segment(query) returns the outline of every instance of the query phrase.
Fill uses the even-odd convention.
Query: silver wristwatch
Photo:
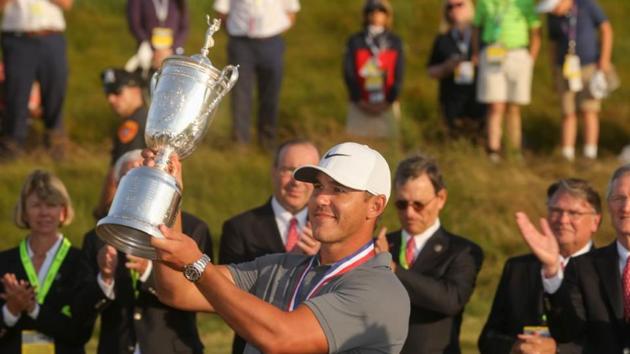
[[[192,282],[197,282],[200,278],[208,264],[212,261],[209,256],[203,253],[202,257],[193,263],[185,266],[183,271],[184,277],[188,280]]]

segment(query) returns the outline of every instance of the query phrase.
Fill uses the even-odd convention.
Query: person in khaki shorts
[[[583,154],[586,158],[595,159],[597,155],[599,132],[599,113],[601,104],[599,100],[593,96],[589,87],[592,78],[598,71],[607,72],[611,69],[611,57],[613,36],[611,24],[602,10],[595,0],[547,0],[539,2],[538,11],[549,13],[548,22],[551,54],[554,62],[554,78],[561,99],[562,115],[562,156],[569,161],[575,160],[575,147],[577,132],[577,111],[583,118]]]
[[[533,0],[478,0],[475,12],[473,38],[473,60],[479,63],[479,74],[477,96],[479,101],[488,104],[487,121],[487,148],[490,159],[497,162],[500,158],[503,116],[507,113],[507,133],[510,146],[516,153],[520,155],[521,141],[521,121],[520,106],[529,104],[531,97],[531,85],[533,65],[540,49],[540,20],[535,10]]]

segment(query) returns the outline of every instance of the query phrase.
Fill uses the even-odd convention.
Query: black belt
[[[36,37],[53,35],[58,34],[62,34],[63,32],[64,31],[52,30],[38,30],[36,31],[4,31],[3,30],[2,35],[9,35],[19,37]]]

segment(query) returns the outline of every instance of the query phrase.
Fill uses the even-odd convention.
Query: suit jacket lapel
[[[440,227],[429,239],[424,246],[418,255],[412,267],[415,270],[423,270],[432,268],[434,264],[435,259],[446,252],[449,244],[446,234],[443,228]]]
[[[526,292],[537,296],[530,296],[528,301],[532,302],[527,308],[533,308],[537,309],[535,316],[537,316],[536,321],[542,321],[542,315],[545,314],[544,299],[544,292],[542,283],[541,272],[541,266],[540,262],[536,261],[534,266],[527,268],[531,270],[528,275],[529,279],[526,285],[532,288]]]
[[[618,255],[615,242],[604,248],[597,255],[594,262],[603,287],[608,300],[614,312],[615,316],[619,321],[623,321],[623,304],[621,284],[621,280],[618,263]]]
[[[259,229],[263,235],[263,237],[269,248],[277,251],[278,252],[285,252],[285,247],[278,229],[270,199],[264,207],[262,216],[259,220]]]

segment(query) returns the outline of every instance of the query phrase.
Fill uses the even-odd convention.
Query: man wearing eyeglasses
[[[526,241],[543,265],[543,274],[546,278],[545,291],[550,294],[549,298],[552,308],[550,315],[550,331],[560,342],[582,340],[584,349],[582,353],[602,353],[621,354],[630,352],[630,268],[628,264],[630,245],[630,165],[623,165],[613,173],[609,183],[606,198],[613,228],[616,234],[616,240],[606,246],[595,249],[583,256],[574,258],[564,270],[554,251],[555,238],[552,230],[547,227],[546,223],[541,222],[542,232],[536,229],[524,214],[517,215],[517,221]]]
[[[440,171],[435,161],[420,154],[403,160],[398,166],[395,176],[395,203],[402,229],[384,236],[383,230],[377,242],[378,251],[390,251],[393,259],[392,268],[408,292],[411,302],[411,312],[408,337],[401,353],[405,354],[440,353],[460,353],[459,338],[463,310],[475,287],[475,282],[483,260],[483,253],[480,247],[467,239],[450,233],[440,225],[439,214],[447,200],[447,191]]]
[[[106,98],[111,108],[120,119],[120,123],[113,138],[113,145],[111,153],[111,163],[104,184],[100,200],[93,213],[97,219],[104,216],[112,201],[116,188],[116,183],[113,177],[113,164],[125,153],[132,150],[145,148],[144,133],[148,111],[144,101],[141,86],[141,80],[136,74],[128,72],[122,69],[108,68],[101,73],[101,79]]]
[[[303,165],[317,164],[319,160],[319,153],[317,148],[309,141],[302,139],[293,139],[285,142],[278,147],[274,159],[271,171],[273,195],[262,205],[232,217],[223,224],[219,255],[219,263],[227,265],[251,261],[263,255],[293,251],[311,255],[316,254],[319,249],[320,243],[312,237],[312,231],[307,219],[307,203],[313,191],[313,184],[299,181],[292,177],[295,169]],[[232,347],[232,354],[239,354],[243,352],[246,343],[240,336],[236,335]]]
[[[504,267],[490,314],[479,339],[479,349],[482,354],[517,353],[557,353],[583,353],[580,341],[572,343],[559,343],[554,333],[549,331],[549,319],[552,308],[543,293],[547,286],[542,273],[543,263],[535,254],[527,254],[508,259]],[[601,201],[599,195],[587,181],[573,178],[559,180],[550,185],[547,191],[547,206],[548,212],[546,221],[553,236],[549,240],[553,242],[544,250],[550,257],[558,261],[563,269],[575,257],[589,252],[592,248],[592,237],[599,227],[601,220]]]

